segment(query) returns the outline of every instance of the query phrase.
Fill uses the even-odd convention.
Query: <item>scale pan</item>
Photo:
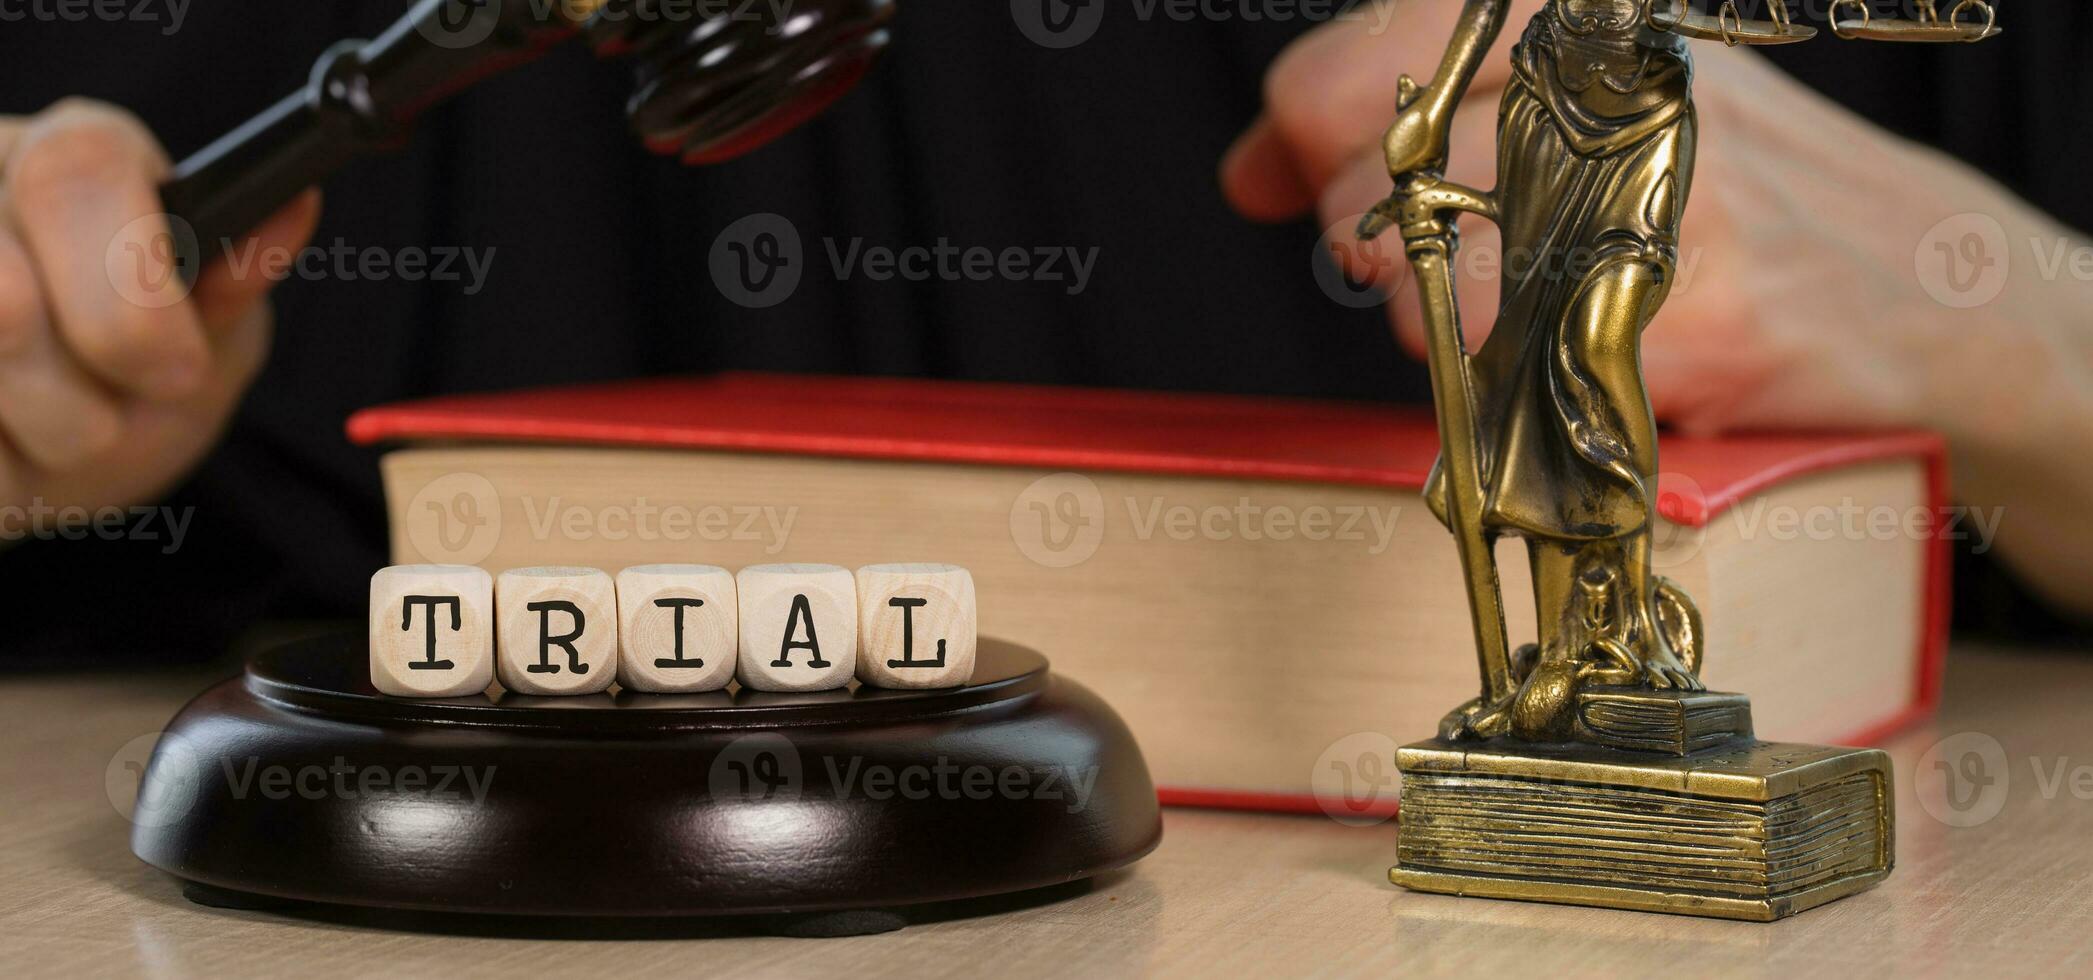
[[[1910,43],[1971,43],[1995,37],[2004,32],[1997,26],[1971,22],[1953,23],[1898,19],[1894,20],[1876,20],[1844,19],[1835,22],[1834,31],[1840,38]]]
[[[1758,45],[1790,44],[1810,40],[1816,36],[1818,30],[1807,25],[1783,24],[1772,20],[1727,19],[1688,8],[1674,6],[1668,9],[1652,11],[1649,16],[1649,24],[1657,30],[1696,39],[1722,41],[1729,44]]]

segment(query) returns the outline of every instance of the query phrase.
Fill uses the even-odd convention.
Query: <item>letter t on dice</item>
[[[882,688],[925,689],[963,686],[971,680],[976,660],[977,632],[976,590],[969,571],[951,564],[904,563],[869,565],[856,570],[860,615],[860,652],[857,675],[863,683]]]
[[[402,697],[431,698],[457,697],[481,693],[488,687],[494,675],[493,581],[486,571],[469,565],[409,565],[382,568],[371,579],[369,613],[370,676],[374,687],[384,694]]]
[[[503,688],[526,695],[581,695],[605,691],[616,678],[618,645],[617,602],[613,579],[600,569],[577,567],[540,567],[505,570],[496,580],[497,672]]]

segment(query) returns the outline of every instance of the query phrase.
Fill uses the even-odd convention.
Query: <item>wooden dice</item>
[[[616,680],[618,646],[616,590],[610,575],[598,569],[575,567],[543,567],[506,570],[494,582],[497,635],[497,674],[504,689],[531,695],[576,695],[604,691]]]
[[[403,697],[434,698],[462,696],[484,692],[494,677],[494,585],[489,573],[476,567],[455,565],[409,565],[384,568],[372,576],[369,601],[370,675],[374,688],[385,694]]]
[[[842,566],[814,564],[774,564],[744,567],[735,578],[739,602],[740,652],[736,675],[743,687],[759,691],[794,692],[829,690],[846,686],[856,670],[858,621],[854,576]]]
[[[968,570],[952,564],[871,564],[855,571],[825,564],[759,564],[734,573],[716,566],[688,564],[643,565],[623,569],[615,578],[594,567],[514,568],[495,577],[473,566],[417,565],[384,568],[372,577],[369,612],[370,676],[379,692],[399,697],[442,698],[481,693],[496,679],[508,691],[533,696],[594,694],[616,684],[631,692],[674,694],[719,691],[736,681],[747,691],[812,692],[846,688],[854,677],[870,687],[932,689],[964,686],[973,677],[977,643],[975,587]]]
[[[723,689],[735,678],[738,646],[738,605],[735,576],[724,568],[702,565],[648,565],[625,568],[616,577],[619,649],[617,675],[619,685],[628,690],[653,693],[693,693]]]
[[[967,569],[951,564],[910,563],[867,565],[855,573],[859,626],[857,676],[863,683],[883,688],[928,689],[963,686],[972,678],[976,653],[976,598],[973,580]]]

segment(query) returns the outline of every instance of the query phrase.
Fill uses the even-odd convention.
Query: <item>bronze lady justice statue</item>
[[[1412,247],[1451,252],[1453,231],[1434,215],[1404,221],[1400,208],[1435,195],[1459,199],[1458,209],[1486,215],[1502,227],[1505,257],[1501,312],[1487,342],[1464,362],[1473,427],[1474,460],[1443,458],[1427,487],[1430,506],[1459,535],[1469,519],[1485,545],[1507,531],[1527,538],[1539,618],[1541,642],[1505,659],[1501,624],[1485,643],[1485,692],[1442,725],[1445,737],[1514,735],[1544,742],[1566,734],[1568,695],[1581,682],[1698,690],[1699,620],[1689,597],[1650,570],[1658,451],[1655,423],[1640,374],[1639,337],[1672,288],[1681,215],[1690,189],[1696,130],[1686,38],[1650,28],[1647,0],[1553,0],[1533,19],[1515,48],[1499,126],[1499,190],[1487,195],[1441,181],[1447,119],[1505,22],[1506,0],[1468,0],[1459,31],[1431,91],[1405,84],[1405,105],[1385,141],[1390,170],[1409,186],[1375,213],[1362,233],[1377,234],[1393,211]]]
[[[1691,189],[1697,128],[1688,38],[1763,45],[1806,40],[1817,32],[1790,21],[1783,0],[1760,0],[1770,19],[1747,19],[1733,0],[1703,14],[1681,0],[1549,0],[1518,39],[1499,113],[1497,189],[1484,193],[1443,179],[1451,115],[1505,25],[1510,0],[1466,0],[1443,63],[1428,87],[1401,77],[1398,114],[1383,144],[1396,191],[1361,222],[1362,239],[1399,226],[1420,292],[1443,448],[1426,499],[1458,541],[1476,634],[1483,690],[1442,722],[1438,740],[1404,748],[1400,883],[1425,890],[1763,919],[1779,917],[1869,886],[1888,874],[1893,836],[1886,758],[1875,752],[1756,742],[1745,697],[1702,690],[1702,623],[1690,597],[1651,570],[1657,465],[1657,428],[1640,371],[1639,340],[1674,284],[1682,214]],[[1472,356],[1464,350],[1450,267],[1462,212],[1496,221],[1503,233],[1502,307],[1490,336]],[[1987,0],[1960,0],[1945,14],[1921,0],[1917,19],[1875,19],[1865,0],[1836,0],[1831,9],[1839,37],[1908,41],[1976,41],[1998,33]],[[1527,539],[1538,614],[1539,642],[1509,653],[1493,550],[1507,532]]]

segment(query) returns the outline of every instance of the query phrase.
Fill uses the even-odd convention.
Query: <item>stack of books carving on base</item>
[[[1392,766],[1371,767],[1474,693],[1473,643],[1456,555],[1419,493],[1438,446],[1430,409],[1289,400],[897,380],[743,374],[448,398],[367,410],[350,421],[353,439],[390,447],[383,461],[395,563],[474,563],[492,569],[559,563],[608,567],[693,561],[729,567],[815,559],[853,565],[933,555],[973,570],[984,628],[1046,651],[1057,671],[1094,688],[1126,717],[1168,802],[1375,817],[1392,813],[1397,796]],[[1698,599],[1706,622],[1710,689],[1749,692],[1757,727],[1797,742],[1867,744],[1927,713],[1938,696],[1946,601],[1944,446],[1929,433],[1665,439],[1656,569]],[[1505,542],[1503,595],[1530,595],[1521,543]],[[1509,602],[1511,636],[1533,636],[1532,608]]]

